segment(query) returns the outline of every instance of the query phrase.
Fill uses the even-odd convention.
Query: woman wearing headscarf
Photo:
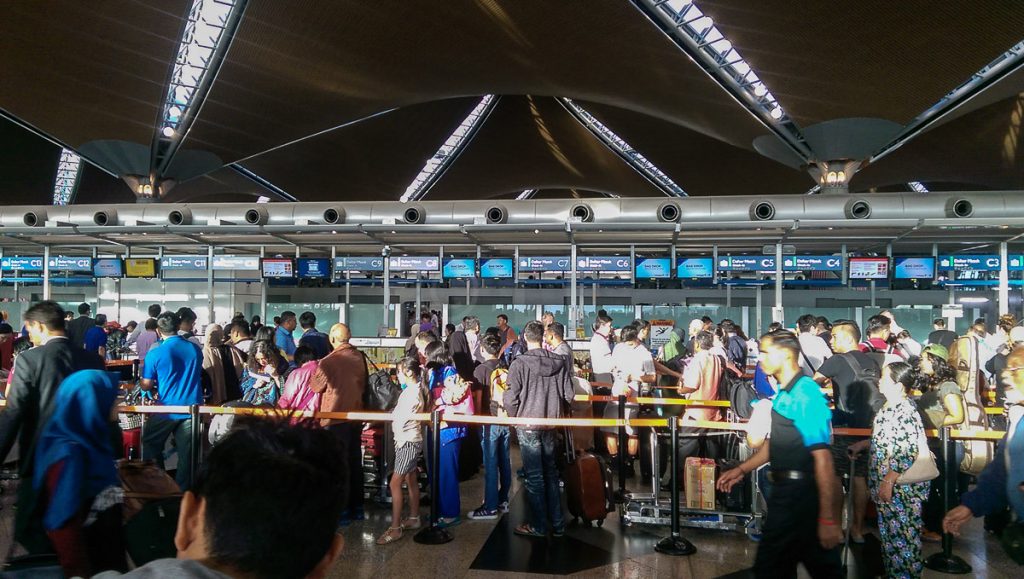
[[[240,386],[245,360],[240,350],[226,343],[222,327],[216,323],[207,327],[206,340],[203,349],[203,369],[210,379],[211,393],[210,403],[218,405],[230,400],[241,399],[242,393]]]
[[[275,345],[269,341],[256,341],[253,345],[242,379],[242,386],[243,400],[257,406],[267,405],[276,406],[278,399],[289,374],[292,368],[283,357]]]
[[[42,431],[36,450],[36,459],[32,483],[36,496],[35,507],[41,510],[43,525],[56,551],[61,566],[66,576],[90,576],[104,570],[126,571],[125,550],[121,531],[123,494],[116,469],[111,411],[118,392],[119,374],[95,370],[82,370],[72,374],[63,381],[55,395],[53,414]]]

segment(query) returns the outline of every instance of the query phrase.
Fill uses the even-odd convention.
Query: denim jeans
[[[164,468],[164,447],[169,436],[173,434],[177,457],[176,482],[182,490],[188,490],[191,483],[192,418],[181,420],[158,415],[151,415],[144,426],[143,451],[143,458],[155,460],[159,468]]]
[[[496,510],[499,504],[508,502],[511,485],[510,442],[510,430],[508,426],[492,425],[484,425],[481,434],[481,443],[485,472],[485,493],[484,506],[485,510],[492,511]]]
[[[526,476],[525,482],[532,518],[530,524],[537,532],[546,533],[548,529],[548,518],[552,527],[557,532],[565,529],[565,521],[561,505],[560,489],[555,457],[556,439],[556,430],[532,430],[517,428],[523,465]]]

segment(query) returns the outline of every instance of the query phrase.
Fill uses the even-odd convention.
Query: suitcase
[[[177,551],[174,542],[182,494],[176,482],[152,461],[137,461],[119,460],[118,473],[124,489],[124,534],[126,548],[136,568],[159,558],[175,558]]]
[[[717,491],[717,499],[724,511],[738,513],[746,513],[751,512],[751,500],[750,493],[751,487],[750,474],[748,473],[741,482],[737,484],[727,493],[721,491]],[[719,476],[723,473],[739,466],[742,461],[733,459],[719,459],[717,462]]]
[[[588,526],[595,521],[598,527],[602,526],[607,516],[614,508],[611,485],[611,472],[602,458],[594,454],[585,452],[576,457],[572,444],[572,436],[569,434],[565,436],[568,452],[568,463],[563,473],[568,510],[575,520],[581,520]]]

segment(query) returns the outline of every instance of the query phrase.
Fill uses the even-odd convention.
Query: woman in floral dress
[[[920,577],[922,572],[921,547],[922,505],[928,494],[930,482],[897,484],[898,477],[912,466],[918,454],[919,439],[923,432],[922,422],[916,407],[906,395],[917,379],[913,366],[903,362],[894,362],[884,367],[878,387],[887,400],[884,407],[876,414],[870,448],[868,485],[873,499],[877,505],[879,527],[887,577],[912,578]]]

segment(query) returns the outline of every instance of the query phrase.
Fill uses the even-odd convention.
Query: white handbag
[[[922,430],[918,443],[918,454],[913,464],[897,478],[896,484],[910,484],[929,481],[939,477],[939,472],[935,459],[928,445],[927,437]]]

